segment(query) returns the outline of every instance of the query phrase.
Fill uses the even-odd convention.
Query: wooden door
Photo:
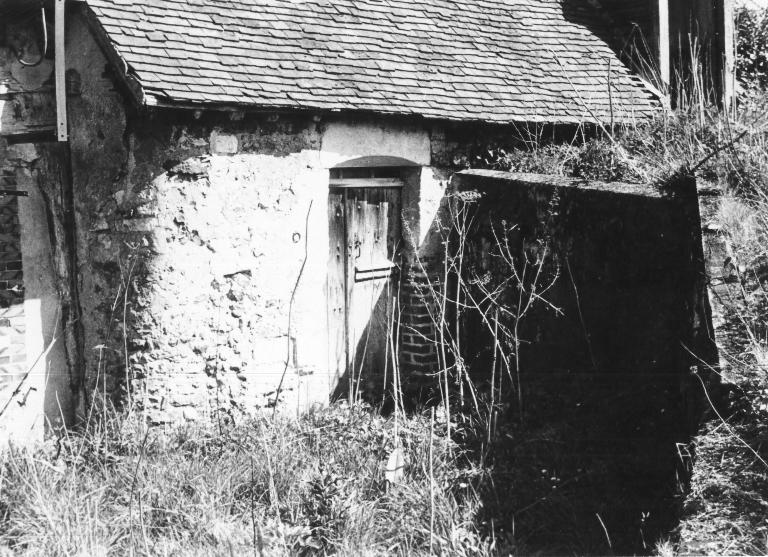
[[[331,251],[329,290],[330,313],[333,323],[329,324],[334,362],[341,388],[352,397],[365,393],[373,395],[384,387],[384,380],[393,373],[391,344],[395,334],[393,321],[399,282],[399,253],[401,245],[400,187],[376,187],[374,180],[364,187],[343,187],[331,189],[329,206]]]

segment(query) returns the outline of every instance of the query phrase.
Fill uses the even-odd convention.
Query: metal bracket
[[[398,265],[394,263],[391,263],[386,265],[371,268],[361,269],[357,267],[354,268],[354,282],[359,283],[374,280],[388,279],[392,277],[398,269]]]

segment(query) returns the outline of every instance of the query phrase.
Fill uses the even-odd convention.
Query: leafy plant
[[[752,8],[747,6],[739,6],[736,10],[735,17],[737,36],[737,59],[736,66],[737,78],[744,86],[751,88],[756,86],[764,89],[768,84],[768,10]]]

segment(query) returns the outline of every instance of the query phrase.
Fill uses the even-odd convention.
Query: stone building
[[[413,289],[431,252],[430,229],[453,173],[496,138],[539,134],[564,135],[579,125],[594,126],[642,121],[662,109],[675,33],[689,33],[691,18],[710,52],[721,95],[727,96],[727,1],[679,2],[671,14],[664,0],[625,3],[617,0],[322,0],[292,1],[124,0],[52,1],[0,0],[0,426],[6,435],[39,436],[45,424],[73,423],[99,398],[130,403],[156,422],[252,412],[276,404],[295,410],[311,406],[350,386],[381,379],[398,362],[403,373],[428,369],[433,356],[413,329],[429,325]],[[638,38],[660,80],[655,83],[626,45]],[[392,326],[396,320],[411,324],[407,331]]]

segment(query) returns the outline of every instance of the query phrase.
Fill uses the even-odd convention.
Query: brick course
[[[432,382],[432,377],[439,369],[437,349],[439,339],[435,320],[439,319],[433,293],[440,292],[440,281],[430,277],[422,270],[412,268],[406,272],[403,284],[402,326],[400,340],[400,369],[412,388],[422,388]]]

